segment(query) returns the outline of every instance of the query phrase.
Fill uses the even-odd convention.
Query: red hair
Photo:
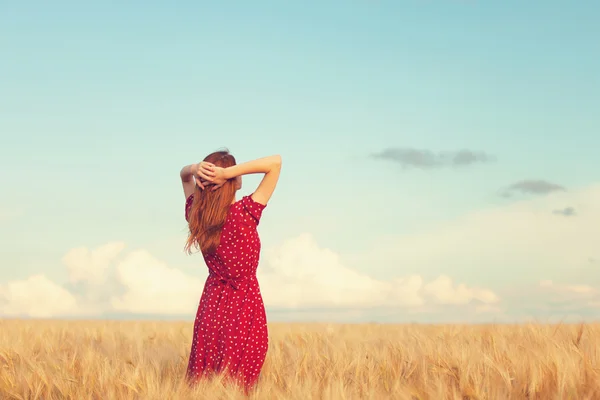
[[[218,189],[213,191],[210,185],[203,190],[196,185],[192,205],[188,217],[189,234],[185,247],[186,252],[191,253],[192,247],[199,249],[204,255],[214,253],[220,243],[220,238],[222,229],[226,221],[229,209],[235,197],[236,188],[235,183],[235,179],[229,179],[223,186]],[[236,165],[236,159],[226,150],[212,153],[203,160],[209,162],[219,167],[225,168]]]

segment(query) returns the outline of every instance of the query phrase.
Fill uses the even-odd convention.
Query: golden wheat
[[[600,325],[491,325],[487,326],[431,325],[380,325],[270,324],[270,348],[260,381],[250,398],[257,399],[524,399],[600,399]],[[192,390],[183,382],[191,337],[192,323],[174,322],[30,321],[0,319],[0,399],[145,399],[242,399],[240,392],[217,381],[205,382]]]

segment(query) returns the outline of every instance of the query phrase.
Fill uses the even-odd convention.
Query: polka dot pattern
[[[218,373],[225,373],[248,390],[256,384],[266,356],[268,345],[268,335],[265,309],[256,275],[259,260],[261,245],[257,229],[265,205],[255,202],[250,196],[246,196],[231,205],[226,222],[222,230],[220,243],[215,253],[204,257],[209,272],[197,312],[194,325],[193,338],[187,372],[187,377],[191,381]],[[187,199],[185,214],[187,220],[193,200],[193,194]]]

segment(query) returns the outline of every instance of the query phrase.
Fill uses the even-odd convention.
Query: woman
[[[281,167],[281,157],[277,155],[263,158],[237,165],[234,157],[227,150],[209,154],[202,163],[189,165],[183,168],[180,173],[186,199],[185,216],[189,226],[189,234],[185,248],[189,254],[192,248],[200,249],[209,271],[195,320],[191,350],[187,372],[188,381],[193,382],[202,377],[224,374],[239,384],[247,391],[254,386],[257,381],[267,353],[268,339],[265,310],[256,275],[261,245],[257,229],[262,213],[277,184]],[[241,175],[260,173],[265,175],[253,194],[236,201],[236,193],[241,187]]]

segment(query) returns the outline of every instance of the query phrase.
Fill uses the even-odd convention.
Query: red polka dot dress
[[[261,245],[257,229],[265,205],[256,202],[248,195],[230,206],[229,213],[221,234],[220,244],[215,253],[204,257],[209,272],[200,301],[194,325],[193,338],[187,373],[188,380],[192,382],[200,378],[218,373],[225,373],[248,390],[256,384],[266,356],[268,344],[268,335],[265,309],[256,275],[259,260]],[[185,212],[186,220],[193,201],[193,194],[187,199]]]

